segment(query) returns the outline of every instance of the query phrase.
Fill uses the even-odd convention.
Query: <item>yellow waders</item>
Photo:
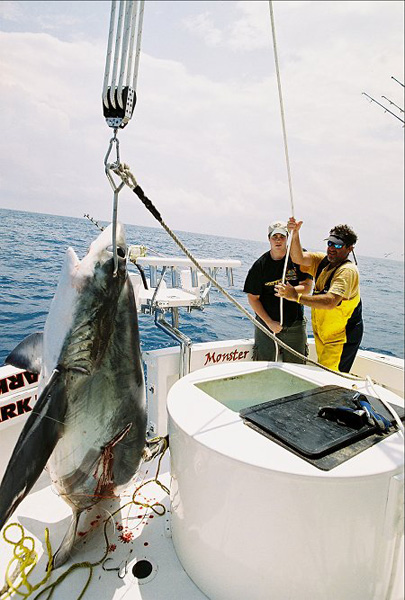
[[[350,300],[342,300],[340,305],[331,310],[320,309],[312,308],[312,324],[317,354],[319,363],[333,370],[338,371],[339,364],[341,359],[344,346],[347,340],[346,333],[346,327],[349,320],[360,301],[360,296],[359,294]]]

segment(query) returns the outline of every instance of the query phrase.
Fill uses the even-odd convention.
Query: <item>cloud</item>
[[[191,23],[210,47],[223,48],[220,57],[235,57],[236,39],[251,49],[250,70],[235,76],[235,59],[226,77],[214,77],[214,63],[198,70],[191,59],[182,61],[141,53],[138,99],[133,118],[127,128],[119,132],[121,159],[129,164],[141,186],[173,228],[256,240],[265,239],[267,223],[275,218],[287,218],[291,212],[277,92],[272,53],[266,51],[267,69],[255,72],[256,57],[264,57],[257,45],[267,12],[261,3],[230,3],[234,20],[224,25],[215,21],[213,10]],[[401,72],[402,56],[400,27],[392,23],[399,3],[369,3],[374,7],[350,7],[353,21],[347,21],[346,3],[275,2],[281,68],[296,216],[305,220],[303,235],[306,247],[323,247],[323,237],[336,222],[349,222],[359,234],[359,254],[381,255],[391,251],[402,253],[402,241],[397,222],[402,222],[403,176],[402,126],[376,106],[368,104],[361,92],[383,93],[395,100],[400,88],[389,76]],[[101,109],[101,93],[105,46],[84,39],[62,40],[48,33],[4,33],[0,34],[1,53],[3,57],[1,89],[4,140],[0,156],[5,174],[1,182],[1,206],[78,216],[88,212],[96,218],[110,220],[113,193],[104,175],[103,161],[112,132],[105,124]],[[124,222],[153,226],[157,224],[128,189],[120,194],[119,215]],[[238,54],[237,66],[241,64],[243,53]],[[364,28],[357,29],[359,18]]]
[[[6,21],[17,22],[21,17],[23,13],[22,8],[20,2],[16,2],[9,0],[3,0],[0,4],[0,17]]]
[[[207,46],[218,46],[222,41],[222,31],[213,25],[213,20],[209,12],[205,12],[195,16],[183,19],[183,26],[192,33],[203,39]]]

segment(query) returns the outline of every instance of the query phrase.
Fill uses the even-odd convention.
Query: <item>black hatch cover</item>
[[[323,470],[329,470],[376,443],[398,429],[396,424],[385,434],[378,433],[376,427],[366,424],[357,429],[318,416],[319,408],[324,406],[335,407],[341,406],[356,409],[353,399],[356,391],[338,386],[330,385],[305,391],[243,409],[239,413],[247,425],[293,452]],[[371,396],[365,396],[375,410],[392,422],[392,417],[381,401]],[[402,419],[404,412],[402,408],[392,405]]]

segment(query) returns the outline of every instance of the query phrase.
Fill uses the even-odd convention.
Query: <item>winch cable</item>
[[[255,319],[252,314],[225,290],[198,262],[177,236],[165,222],[160,213],[138,184],[128,165],[126,164],[122,164],[114,168],[114,173],[121,178],[122,182],[130,188],[138,197],[144,205],[170,236],[183,252],[203,275],[241,312],[257,327],[270,338],[293,355],[307,363],[317,366],[326,371],[336,375],[356,381],[364,381],[364,378],[356,375],[335,371],[301,354],[276,337],[270,330]]]
[[[105,173],[114,192],[112,222],[113,226],[112,239],[114,262],[114,277],[118,271],[118,253],[116,236],[118,213],[118,196],[124,184],[116,185],[112,176],[113,167],[119,165],[119,145],[117,134],[119,128],[124,128],[132,117],[133,112],[136,102],[136,89],[138,77],[144,10],[144,0],[121,0],[119,4],[118,19],[116,7],[117,2],[112,0],[107,51],[102,93],[103,113],[108,126],[114,128],[114,134],[110,141],[109,147],[104,161]],[[116,149],[116,160],[112,163],[107,162],[114,145]]]
[[[273,52],[275,64],[281,118],[283,137],[284,148],[286,164],[288,180],[290,200],[290,215],[294,217],[294,207],[293,192],[291,172],[288,148],[287,135],[285,119],[285,115],[280,73],[276,37],[275,24],[273,8],[273,4],[271,0],[269,0],[269,6],[271,25],[273,48]],[[293,234],[292,231],[288,237],[284,266],[282,276],[282,283],[285,283],[286,272],[289,258]],[[283,298],[280,297],[280,325],[283,326]]]

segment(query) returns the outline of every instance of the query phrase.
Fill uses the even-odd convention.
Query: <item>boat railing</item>
[[[183,308],[190,312],[195,309],[203,310],[205,306],[210,304],[211,282],[200,272],[196,268],[190,259],[181,257],[139,256],[133,260],[137,267],[147,272],[146,277],[131,272],[130,276],[134,289],[137,306],[140,313],[154,316],[156,326],[180,344],[180,356],[179,373],[181,377],[190,372],[190,363],[192,340],[179,330],[179,309]],[[199,264],[205,268],[213,279],[217,280],[218,273],[224,270],[229,286],[233,286],[233,269],[241,266],[240,260],[206,258],[208,259],[198,259]],[[165,317],[169,314],[169,320]]]

